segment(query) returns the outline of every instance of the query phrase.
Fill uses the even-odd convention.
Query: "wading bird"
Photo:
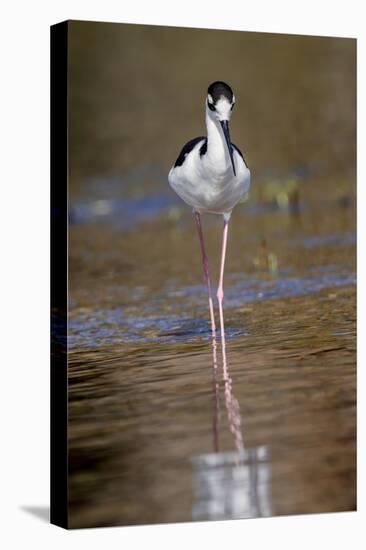
[[[235,97],[230,86],[223,82],[217,80],[208,87],[205,110],[206,116],[207,137],[197,137],[185,144],[169,174],[168,179],[170,185],[180,198],[193,208],[200,242],[204,275],[207,282],[212,333],[216,332],[208,259],[206,254],[201,222],[201,214],[205,213],[222,214],[224,222],[219,282],[217,293],[219,308],[221,335],[223,351],[225,345],[223,307],[223,299],[224,295],[223,284],[228,228],[231,213],[234,207],[248,190],[250,186],[250,173],[243,156],[239,149],[230,141],[229,124],[232,111],[235,104]]]

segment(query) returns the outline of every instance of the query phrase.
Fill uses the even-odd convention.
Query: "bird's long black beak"
[[[236,176],[236,174],[233,156],[233,148],[231,144],[229,129],[229,121],[227,120],[223,120],[225,121],[220,121],[221,126],[224,134],[230,157],[233,169],[234,176]]]

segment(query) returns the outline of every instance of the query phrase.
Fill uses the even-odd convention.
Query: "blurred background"
[[[355,105],[356,40],[243,32],[128,25],[121,26],[114,24],[72,22],[70,26],[69,42],[70,82],[70,186],[73,193],[86,177],[119,175],[137,166],[154,164],[168,170],[186,141],[205,132],[204,105],[208,84],[218,79],[230,83],[236,95],[237,103],[232,125],[232,139],[245,151],[249,165],[256,177],[270,170],[286,171],[293,168],[316,169],[333,176],[354,175],[356,150],[355,141],[356,114]]]
[[[69,276],[70,522],[75,527],[340,511],[355,508],[355,462],[356,134],[356,41],[349,39],[70,21],[69,27]],[[231,124],[231,139],[243,151],[253,179],[249,197],[234,209],[229,236],[225,298],[228,359],[234,396],[239,405],[245,449],[261,450],[261,467],[252,466],[256,450],[239,476],[232,454],[235,450],[221,377],[219,406],[212,392],[210,339],[206,292],[201,270],[199,247],[190,210],[170,189],[166,177],[186,140],[205,134],[204,105],[208,85],[215,80],[226,80],[235,91],[236,105]],[[212,215],[203,220],[213,278],[217,282],[222,220]],[[213,446],[215,430],[220,432],[218,451]],[[242,497],[247,490],[256,502]]]

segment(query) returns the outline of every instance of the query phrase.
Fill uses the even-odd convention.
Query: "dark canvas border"
[[[50,433],[51,450],[50,523],[68,528],[68,454],[67,435],[68,431],[67,350],[67,296],[68,288],[67,265],[68,243],[68,88],[68,21],[51,26],[50,32],[51,60],[50,74],[51,78],[51,197],[51,338],[51,371],[50,375],[51,403]]]

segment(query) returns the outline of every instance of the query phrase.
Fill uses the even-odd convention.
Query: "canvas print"
[[[75,21],[68,21],[51,27],[51,212],[52,218],[51,521],[63,527],[78,528],[235,519],[356,510],[356,39]]]

